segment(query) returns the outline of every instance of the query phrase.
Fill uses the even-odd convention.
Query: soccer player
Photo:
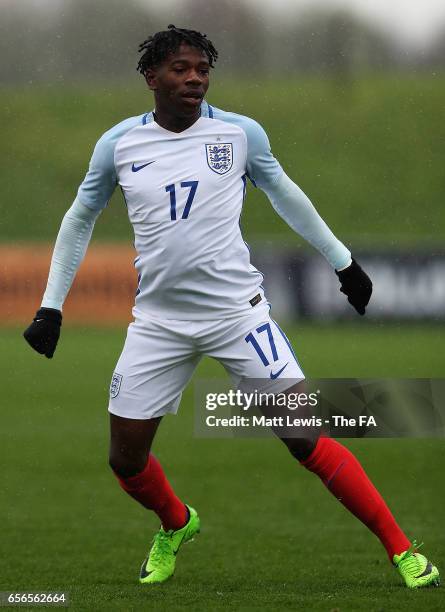
[[[305,378],[288,339],[270,316],[260,272],[253,267],[238,224],[248,179],[266,193],[276,211],[291,227],[320,251],[338,275],[343,293],[362,316],[373,291],[370,279],[317,213],[309,199],[285,173],[272,154],[266,133],[258,123],[247,117],[214,108],[204,99],[209,85],[209,73],[219,55],[210,40],[200,32],[169,26],[167,31],[158,32],[141,44],[138,68],[155,98],[155,110],[120,122],[97,141],[87,174],[71,207],[65,215],[55,245],[46,289],[41,306],[23,336],[36,351],[52,359],[59,338],[63,304],[89,242],[95,221],[108,202],[117,184],[121,187],[134,230],[139,280],[133,315],[124,347],[111,380],[109,406],[111,429],[110,464],[123,490],[159,517],[162,525],[140,570],[140,583],[161,583],[173,575],[177,550],[201,530],[197,511],[177,497],[150,448],[163,415],[177,412],[183,390],[203,354],[219,359],[238,386],[248,379],[261,379],[261,391],[288,392],[291,382],[298,385]],[[410,588],[439,584],[439,572],[406,537],[352,452],[332,439],[308,434],[304,439],[282,439],[295,459],[320,478],[329,491],[380,539],[390,558]]]

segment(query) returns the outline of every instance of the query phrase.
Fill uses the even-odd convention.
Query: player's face
[[[197,48],[182,44],[176,53],[170,55],[162,64],[155,68],[147,70],[146,79],[149,87],[155,93],[156,106],[180,116],[192,116],[199,112],[200,106],[209,86],[209,62],[206,54]]]

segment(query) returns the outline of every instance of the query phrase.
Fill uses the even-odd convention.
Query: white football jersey
[[[78,198],[84,205],[94,210],[104,209],[117,184],[121,187],[134,231],[137,256],[135,264],[139,277],[139,281],[133,313],[138,318],[148,317],[190,320],[217,319],[238,315],[265,301],[261,274],[250,262],[249,250],[242,237],[239,222],[246,189],[246,177],[260,187],[267,187],[278,180],[283,170],[271,153],[268,138],[260,125],[250,118],[216,109],[203,102],[200,117],[192,126],[180,133],[169,132],[153,120],[153,113],[127,119],[104,134],[96,145],[86,177],[79,189]]]

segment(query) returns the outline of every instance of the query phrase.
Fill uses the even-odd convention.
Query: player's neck
[[[200,110],[199,108],[196,114],[190,117],[181,117],[175,116],[170,113],[166,112],[161,109],[156,108],[155,112],[153,113],[155,121],[163,128],[169,131],[179,133],[189,128],[199,119],[200,115]]]

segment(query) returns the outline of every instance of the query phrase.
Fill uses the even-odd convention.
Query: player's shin
[[[394,555],[398,555],[410,548],[410,542],[398,525],[385,502],[366,474],[356,457],[345,447],[333,439],[321,437],[309,457],[301,462],[303,466],[320,477],[325,486],[338,500],[379,538],[386,550],[391,561]]]
[[[115,470],[114,472],[123,490],[146,508],[155,512],[160,519],[164,530],[177,530],[182,528],[188,521],[188,511],[184,503],[177,497],[168,481],[160,464],[154,455],[150,454],[146,465],[142,472],[130,477],[121,477]]]

